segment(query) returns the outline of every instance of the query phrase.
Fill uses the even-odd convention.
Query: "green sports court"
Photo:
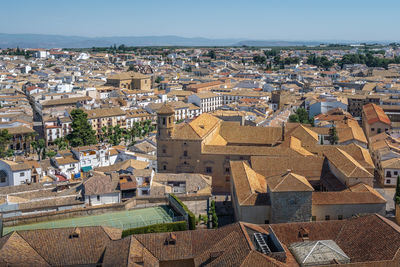
[[[5,227],[2,234],[6,234],[13,231],[20,230],[46,229],[53,228],[77,227],[86,226],[106,226],[124,229],[134,228],[159,223],[166,223],[175,221],[177,219],[176,214],[169,206],[159,206],[147,208],[130,210],[125,211],[113,212],[97,215],[85,216],[81,217],[35,223],[9,227]]]

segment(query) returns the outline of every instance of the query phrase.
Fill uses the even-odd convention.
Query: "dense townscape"
[[[19,48],[0,49],[0,266],[309,266],[329,265],[352,266],[400,266],[400,109],[400,44],[324,44],[313,46],[273,47],[133,47],[122,44],[82,49],[37,49]]]

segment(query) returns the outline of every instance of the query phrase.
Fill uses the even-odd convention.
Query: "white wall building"
[[[207,92],[200,92],[202,93],[193,94],[188,97],[188,102],[196,105],[201,108],[201,110],[204,114],[204,112],[208,112],[216,110],[220,107],[222,106],[222,97],[219,95],[213,93]]]
[[[32,182],[31,181],[31,169],[27,164],[14,162],[12,161],[0,160],[0,187],[9,186],[14,186]]]

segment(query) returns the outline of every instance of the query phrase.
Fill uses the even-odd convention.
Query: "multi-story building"
[[[122,128],[127,128],[126,117],[126,112],[118,107],[113,108],[103,108],[88,110],[84,110],[88,115],[88,121],[91,123],[93,131],[94,129],[99,137],[102,133],[102,127],[108,127],[112,126],[113,127],[118,125]]]
[[[150,76],[135,72],[125,72],[127,73],[122,73],[113,75],[107,78],[107,82],[106,85],[109,85],[120,88],[132,89],[143,90],[151,90],[152,85],[151,82],[151,78]]]
[[[222,99],[221,95],[209,92],[201,92],[203,93],[198,93],[190,95],[188,98],[188,102],[196,105],[201,108],[202,113],[209,112],[216,110],[222,106]]]
[[[364,131],[367,137],[369,138],[377,134],[379,134],[383,132],[388,132],[391,128],[391,122],[390,120],[381,107],[371,103],[363,106],[362,117],[362,122]]]

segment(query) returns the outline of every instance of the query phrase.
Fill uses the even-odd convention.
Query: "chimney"
[[[165,245],[175,245],[176,243],[177,237],[175,233],[169,233],[169,235],[167,237],[165,241]]]
[[[72,233],[71,233],[69,237],[70,239],[79,238],[80,234],[80,230],[77,226]]]

